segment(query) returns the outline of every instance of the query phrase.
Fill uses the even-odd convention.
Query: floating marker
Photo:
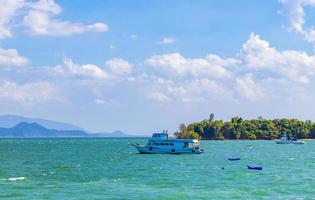
[[[263,167],[259,166],[251,166],[247,165],[247,168],[251,170],[262,170]]]
[[[228,160],[233,161],[237,161],[241,159],[240,157],[236,157],[234,158],[228,158]]]

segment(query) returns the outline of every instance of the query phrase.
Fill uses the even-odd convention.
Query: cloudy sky
[[[175,131],[181,122],[187,123],[208,118],[210,113],[215,113],[217,119],[228,119],[236,114],[245,118],[278,118],[285,117],[315,120],[315,28],[315,0],[245,0],[241,1],[205,0],[196,1],[186,0],[171,1],[167,0],[135,0],[131,1],[113,0],[70,1],[66,0],[1,0],[0,9],[0,114],[14,114],[51,119],[76,124],[90,131],[112,131],[118,129],[129,133],[146,134],[165,129]]]

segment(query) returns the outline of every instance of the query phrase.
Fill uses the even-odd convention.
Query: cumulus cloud
[[[96,88],[102,93],[97,95],[91,94],[92,100],[95,104],[103,104],[107,102],[102,102],[103,92],[105,87],[116,87],[116,85],[123,85],[130,90],[134,90],[140,94],[144,94],[142,98],[149,100],[161,102],[195,102],[206,101],[210,99],[247,99],[253,102],[265,98],[269,98],[273,94],[280,94],[284,96],[287,90],[283,90],[285,87],[294,85],[297,90],[304,87],[312,82],[315,72],[315,56],[309,55],[302,51],[288,50],[280,51],[271,45],[268,41],[261,39],[259,35],[251,34],[239,51],[235,56],[226,59],[214,54],[209,54],[203,57],[199,57],[187,58],[178,53],[155,55],[150,57],[140,64],[137,64],[137,70],[134,70],[135,66],[128,61],[120,58],[113,58],[106,61],[104,66],[100,66],[93,64],[77,64],[69,58],[64,58],[64,63],[55,67],[24,67],[25,71],[19,70],[18,76],[21,77],[24,72],[26,77],[31,76],[39,82],[43,81],[52,82],[58,85],[66,81],[73,88],[87,89]],[[0,50],[0,64],[13,65],[22,65],[26,63],[27,59],[21,56],[14,50]],[[6,55],[4,60],[1,56],[2,53]],[[13,88],[12,84],[5,83]],[[61,84],[59,88],[64,88]],[[86,93],[90,94],[87,90]]]
[[[69,73],[76,76],[80,77],[91,78],[104,79],[108,78],[108,75],[106,71],[99,67],[95,65],[91,64],[86,64],[80,65],[73,62],[72,59],[68,58],[65,58],[64,61],[64,68],[61,70],[64,70],[64,73]]]
[[[202,101],[210,97],[217,96],[228,96],[229,92],[219,83],[213,80],[206,79],[202,78],[204,79],[195,79],[187,81],[183,83],[171,83],[167,84],[166,90],[169,95],[174,99],[181,100],[179,101],[186,102]]]
[[[0,48],[0,66],[18,66],[25,65],[28,61],[28,59],[24,57],[19,55],[17,51],[14,49],[4,49]]]
[[[309,77],[315,73],[315,67],[313,63],[315,62],[315,56],[310,56],[304,52],[300,51],[291,50],[279,51],[275,48],[270,46],[269,42],[264,40],[260,39],[259,35],[251,34],[247,42],[244,44],[239,56],[239,58],[243,64],[249,68],[266,73],[270,76],[275,77],[284,77],[297,82],[305,83],[309,83]]]
[[[62,21],[54,18],[54,16],[60,14],[62,10],[60,6],[52,0],[40,0],[32,5],[31,8],[26,16],[24,16],[24,20],[23,25],[29,28],[29,33],[32,35],[38,35],[61,36],[69,36],[69,35],[82,33],[90,31],[97,32],[103,32],[108,31],[108,26],[103,23],[97,23],[89,25],[85,25],[80,23],[74,23],[66,21]]]
[[[173,99],[180,99],[184,101],[202,100],[206,96],[215,94],[220,96],[229,96],[232,98],[240,98],[240,97],[254,101],[267,97],[270,93],[268,91],[280,90],[285,85],[284,82],[288,85],[297,84],[305,85],[310,83],[315,73],[315,55],[309,55],[303,51],[289,50],[280,51],[270,45],[268,41],[261,39],[259,35],[252,33],[237,54],[233,58],[224,59],[215,54],[210,54],[203,58],[186,58],[178,53],[155,55],[146,60],[147,64],[157,70],[157,74],[163,72],[167,74],[167,77],[173,81],[166,84],[158,91],[169,96]]]
[[[263,94],[262,90],[259,85],[255,83],[251,74],[247,74],[243,77],[236,78],[236,82],[235,87],[236,92],[241,96],[253,101],[263,96]]]
[[[282,13],[285,14],[288,20],[288,26],[289,30],[294,31],[304,36],[305,40],[315,45],[315,32],[314,28],[306,28],[304,27],[305,21],[305,13],[304,9],[309,6],[313,7],[315,5],[315,1],[313,0],[279,0],[279,2],[283,4],[283,8]]]
[[[77,34],[87,32],[105,32],[109,29],[107,24],[98,22],[93,24],[89,24],[75,23],[61,20],[54,18],[62,12],[62,8],[53,0],[40,0],[36,2],[27,1],[23,0],[2,0],[0,8],[0,39],[8,38],[12,36],[11,30],[12,21],[14,20],[18,10],[23,8],[25,12],[20,12],[23,17],[23,25],[28,28],[31,35],[38,35],[61,36],[68,36],[73,34]],[[26,15],[24,14],[26,11]]]
[[[184,58],[181,54],[177,53],[172,53],[170,54],[154,55],[147,60],[146,63],[152,66],[170,73],[183,76],[188,75],[197,77],[207,75],[209,76],[222,78],[223,77],[228,77],[229,75],[228,71],[224,67],[223,65],[232,64],[236,61],[233,59],[222,60],[219,56],[213,55],[209,55],[205,58]]]
[[[10,24],[18,9],[22,8],[24,4],[24,0],[1,0],[0,13],[0,39],[2,39],[7,38],[12,36],[12,34],[10,30]]]
[[[107,61],[106,60],[106,65],[109,67],[110,71],[114,74],[122,75],[123,74],[129,74],[131,71],[134,65],[125,60],[120,58],[113,58]]]
[[[53,83],[47,82],[36,82],[30,83],[20,84],[10,81],[3,81],[0,85],[0,99],[5,99],[25,104],[33,104],[40,103],[54,99],[58,99],[58,92],[57,88]]]

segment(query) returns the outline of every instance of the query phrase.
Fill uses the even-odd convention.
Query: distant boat
[[[228,158],[228,160],[233,161],[237,161],[241,159],[240,157],[235,157],[233,158]]]
[[[167,131],[163,131],[162,133],[154,133],[150,139],[148,141],[146,145],[134,144],[130,144],[133,146],[137,149],[139,153],[146,154],[200,154],[204,152],[204,150],[199,148],[199,141],[194,139],[169,139],[168,136]]]
[[[278,144],[303,144],[306,142],[299,140],[295,139],[297,138],[290,137],[286,137],[286,135],[283,136],[278,140],[275,141],[277,145]]]
[[[247,165],[247,168],[251,170],[262,170],[263,167],[259,166],[253,166]]]

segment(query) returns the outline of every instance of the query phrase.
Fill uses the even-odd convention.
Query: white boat
[[[149,154],[199,154],[204,152],[204,150],[200,149],[199,146],[199,141],[194,139],[169,139],[167,132],[168,131],[164,131],[161,133],[153,133],[152,137],[149,139],[146,145],[134,144],[130,144],[133,146],[140,152],[138,153]]]
[[[280,139],[275,141],[277,144],[303,144],[306,142],[299,140],[298,140],[294,138],[290,137],[282,136]]]

